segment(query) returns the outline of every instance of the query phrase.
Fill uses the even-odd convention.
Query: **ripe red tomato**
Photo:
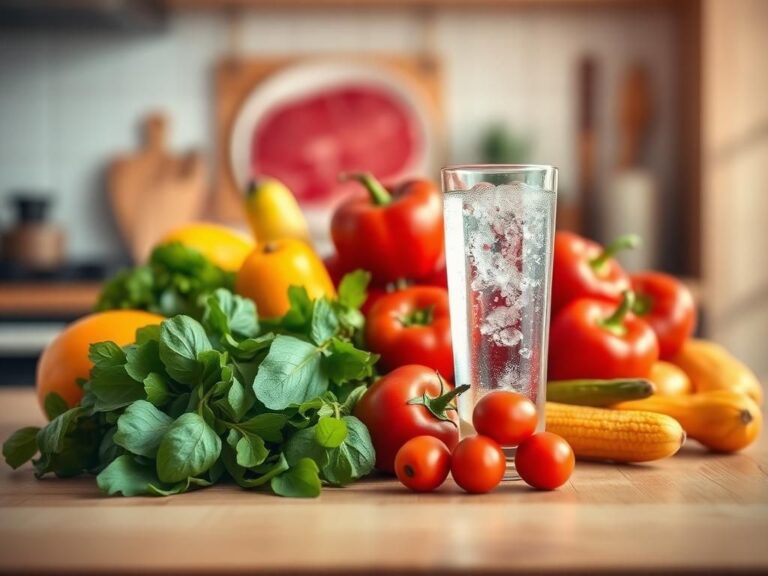
[[[406,442],[399,450],[395,458],[395,472],[400,482],[411,490],[418,492],[428,492],[434,490],[443,484],[450,470],[451,462],[451,456],[450,451],[444,442],[431,436],[418,436]]]
[[[457,445],[452,454],[451,473],[457,484],[467,492],[476,494],[487,493],[494,489],[502,480],[506,470],[506,461],[504,453],[496,441],[485,436],[478,435],[466,438]]]
[[[356,405],[355,415],[368,427],[376,453],[376,468],[385,472],[394,473],[395,456],[402,445],[412,438],[423,435],[435,436],[453,450],[458,441],[458,419],[455,410],[449,410],[449,402],[456,393],[451,384],[446,382],[444,387],[435,371],[425,366],[417,365],[407,365],[394,370],[374,383]]]
[[[381,356],[379,365],[384,371],[392,370],[400,366],[417,363],[431,368],[450,380],[454,372],[447,289],[431,286],[412,286],[380,297],[367,313],[365,337],[369,349]]]
[[[535,432],[538,419],[535,405],[526,397],[521,394],[505,390],[496,390],[485,395],[475,406],[473,413],[473,424],[477,433],[491,438],[501,445],[509,447],[516,446]]]
[[[517,472],[526,483],[535,488],[542,490],[553,490],[563,485],[570,477],[575,465],[575,457],[572,449],[566,440],[556,434],[548,432],[542,432],[532,436],[518,446],[515,457],[515,464]]]
[[[636,313],[651,326],[659,341],[660,359],[672,358],[681,348],[686,339],[690,337],[694,330],[696,322],[696,311],[693,297],[687,287],[677,279],[669,275],[657,272],[646,272],[631,275],[632,288],[636,293],[638,301],[635,306]]]

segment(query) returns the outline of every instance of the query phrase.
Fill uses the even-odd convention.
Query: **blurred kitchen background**
[[[623,232],[640,232],[646,247],[623,260],[630,269],[655,267],[683,276],[694,289],[702,309],[700,332],[725,344],[763,375],[768,375],[768,225],[768,181],[761,172],[768,163],[768,2],[760,0],[393,0],[0,0],[0,226],[2,233],[0,276],[0,384],[32,383],[35,357],[61,324],[90,310],[102,279],[146,252],[145,244],[177,222],[201,218],[243,226],[237,197],[251,172],[271,173],[289,182],[310,215],[320,251],[327,250],[327,214],[345,189],[333,181],[338,170],[368,168],[390,181],[417,173],[437,178],[440,164],[479,162],[525,162],[555,164],[560,170],[559,225],[605,241]],[[161,180],[148,175],[161,160],[167,168]]]

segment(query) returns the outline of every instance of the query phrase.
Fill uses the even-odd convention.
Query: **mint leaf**
[[[286,497],[316,497],[320,495],[321,486],[318,466],[312,459],[306,458],[302,458],[287,471],[272,479],[270,484],[274,493]]]
[[[145,392],[143,383],[137,381],[130,377],[123,366],[119,365],[93,371],[90,382],[90,390],[95,397],[94,411],[103,412],[113,411],[128,405],[137,400],[145,398]]]
[[[67,411],[69,407],[65,400],[57,392],[49,392],[44,399],[44,410],[49,421],[53,419]]]
[[[155,458],[161,441],[172,423],[173,419],[160,411],[147,401],[139,400],[130,405],[118,419],[116,432],[113,439],[114,443],[137,455],[149,458]]]
[[[266,441],[278,443],[283,441],[282,430],[288,420],[286,416],[282,414],[270,413],[264,413],[253,417],[236,425],[238,429],[261,437]]]
[[[322,350],[311,344],[290,336],[278,335],[269,350],[258,371],[253,386],[257,399],[271,410],[284,410],[292,404],[299,404],[320,395],[327,389],[328,380],[320,365]]]
[[[158,448],[156,466],[158,475],[161,481],[171,483],[182,481],[189,477],[199,476],[213,466],[221,453],[221,440],[201,416],[195,413],[185,413],[172,423],[169,429],[162,439]]]
[[[15,470],[28,461],[38,452],[37,435],[40,429],[37,427],[24,427],[13,433],[3,444],[2,453],[6,463]]]
[[[143,382],[151,372],[162,373],[163,369],[163,365],[159,355],[159,342],[153,340],[149,340],[141,345],[128,346],[126,350],[126,357],[125,370],[132,378],[139,382]]]
[[[339,322],[330,302],[325,298],[318,298],[313,303],[313,310],[310,331],[310,337],[316,344],[321,345],[337,333],[339,326]]]
[[[196,385],[203,370],[197,357],[200,353],[211,350],[212,346],[201,324],[195,320],[187,316],[180,315],[163,321],[161,325],[161,334],[159,346],[159,354],[168,374],[178,382],[189,385]]]
[[[96,478],[97,485],[101,491],[109,495],[121,494],[128,497],[142,495],[153,494],[149,486],[160,483],[152,466],[138,463],[135,457],[130,455],[122,455],[113,460]]]
[[[367,289],[371,276],[370,272],[359,269],[344,275],[340,283],[338,289],[338,302],[343,306],[356,309],[360,308],[365,302],[367,298]]]
[[[373,374],[373,366],[378,359],[377,355],[358,349],[351,343],[337,338],[333,338],[328,349],[330,354],[323,358],[323,364],[329,378],[337,384],[343,384],[347,382],[361,380],[368,378]]]
[[[341,445],[347,437],[347,426],[344,420],[326,416],[319,419],[318,424],[314,427],[315,431],[315,440],[321,446],[327,448],[335,448]]]
[[[244,340],[238,341],[233,338],[229,335],[224,336],[224,344],[230,353],[236,358],[242,360],[248,360],[253,359],[256,355],[269,347],[275,338],[275,334],[271,332],[255,338],[249,338]]]
[[[250,300],[234,294],[224,289],[217,289],[207,298],[203,322],[208,329],[221,335],[233,334],[240,337],[247,338],[254,337],[259,331],[259,327],[255,304]]]
[[[143,381],[146,397],[149,402],[158,407],[166,404],[170,397],[170,393],[164,376],[156,372],[151,372]]]

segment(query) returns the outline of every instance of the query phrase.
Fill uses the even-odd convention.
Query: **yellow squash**
[[[656,361],[652,366],[648,379],[654,384],[657,394],[664,396],[670,396],[690,394],[693,390],[692,384],[687,374],[680,368],[673,364],[663,361]]]
[[[237,293],[255,301],[259,317],[274,318],[282,316],[291,308],[288,296],[288,288],[292,286],[304,287],[312,300],[321,297],[336,298],[334,285],[323,263],[307,243],[295,239],[284,239],[258,245],[244,262],[236,278],[235,288]]]
[[[595,460],[606,460],[620,462],[643,462],[661,459],[675,454],[685,441],[685,433],[679,423],[673,418],[648,412],[630,411],[625,412],[608,409],[570,405],[548,402],[546,406],[546,429],[561,436],[570,443],[577,458]]]
[[[678,354],[672,358],[671,362],[682,369],[687,374],[691,381],[695,392],[703,392],[715,390],[727,390],[746,394],[755,401],[758,405],[762,405],[763,393],[760,383],[754,373],[744,364],[733,356],[723,347],[715,343],[696,339],[687,340]]]
[[[641,400],[623,402],[613,407],[622,410],[642,410],[670,416],[679,422],[689,436],[712,450],[722,452],[734,452],[742,449],[752,443],[758,437],[762,424],[762,417],[759,407],[745,394],[724,390],[716,390],[685,396],[654,396]]]
[[[265,178],[251,182],[245,196],[245,206],[246,216],[254,236],[259,243],[265,243],[286,238],[293,238],[309,242],[310,236],[307,223],[296,199],[290,190],[279,180],[272,178]]]

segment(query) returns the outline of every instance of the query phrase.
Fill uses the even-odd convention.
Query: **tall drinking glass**
[[[557,169],[551,166],[529,165],[463,165],[442,169],[448,282],[456,384],[470,384],[470,389],[458,399],[458,409],[463,435],[471,433],[472,411],[477,401],[493,389],[511,390],[525,395],[537,405],[539,417],[538,429],[543,430],[546,381],[546,367],[557,185]],[[514,453],[512,447],[504,447],[509,461]]]

